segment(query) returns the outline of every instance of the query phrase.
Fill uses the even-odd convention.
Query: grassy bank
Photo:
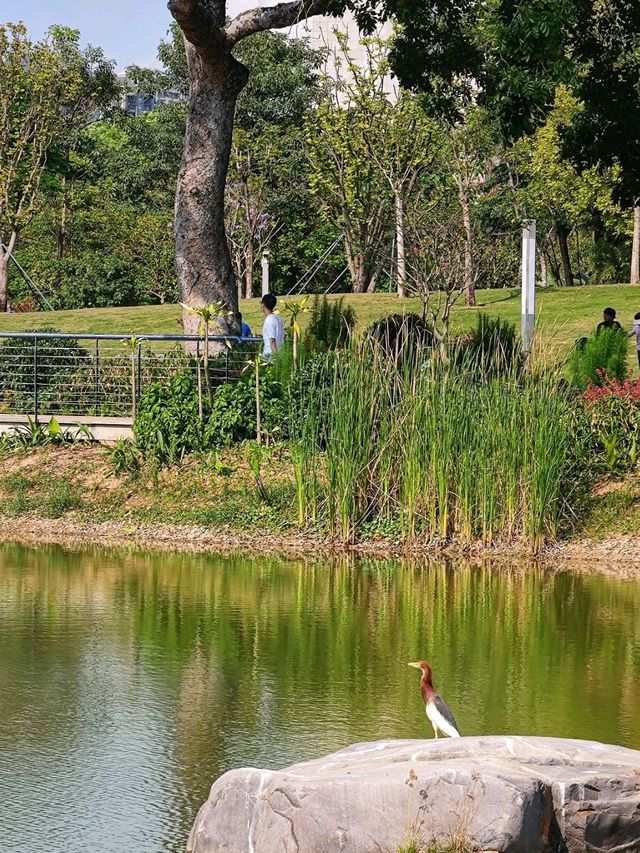
[[[301,531],[297,524],[294,475],[287,454],[274,450],[268,461],[268,501],[261,496],[246,456],[234,449],[208,457],[190,459],[181,466],[135,478],[115,476],[105,448],[77,445],[69,447],[49,447],[4,457],[0,471],[0,499],[3,539],[42,541],[88,540],[119,544],[132,541],[147,546],[204,550],[251,548],[308,554],[345,550],[345,546],[311,524]],[[631,566],[640,562],[640,477],[630,476],[624,479],[602,481],[589,497],[588,504],[580,522],[564,531],[562,538],[545,553],[557,562],[568,560],[589,564],[612,560]],[[373,531],[357,545],[357,550],[377,554],[436,551],[424,545],[406,548],[396,538]],[[516,542],[506,547],[497,542],[486,548],[477,542],[467,544],[464,552],[479,555],[523,556],[528,548]],[[447,547],[440,550],[456,553],[462,549]]]
[[[538,295],[539,328],[541,340],[549,354],[563,355],[578,337],[588,334],[600,320],[602,309],[608,305],[615,307],[625,328],[629,326],[635,313],[640,311],[640,288],[628,284],[540,290]],[[179,334],[180,307],[174,305],[127,308],[90,309],[18,315],[0,315],[0,331],[19,331],[48,324],[68,333],[146,334]],[[465,331],[474,325],[480,312],[519,324],[520,312],[520,294],[518,290],[490,290],[477,292],[477,306],[473,308],[457,305],[452,314],[453,331]],[[422,310],[417,299],[400,300],[389,294],[359,295],[349,294],[345,301],[356,310],[360,328],[389,313]],[[259,332],[262,322],[258,299],[242,301],[241,308],[243,315],[254,331]]]

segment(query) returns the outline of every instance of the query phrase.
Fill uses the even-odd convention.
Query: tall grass
[[[337,354],[316,383],[303,387],[298,404],[305,416],[295,453],[299,494],[308,490],[307,476],[313,476],[314,510],[324,509],[331,532],[347,542],[356,539],[365,524],[374,521],[393,526],[404,541],[471,543],[477,541],[524,540],[537,551],[546,538],[555,536],[564,513],[568,510],[568,486],[576,466],[573,444],[568,425],[569,399],[552,373],[524,373],[518,365],[497,376],[457,358],[444,362],[433,353],[430,358],[417,351],[399,365],[389,360],[377,344],[364,340]],[[308,498],[299,499],[300,521],[306,517]]]

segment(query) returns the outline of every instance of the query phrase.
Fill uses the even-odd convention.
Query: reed
[[[297,405],[305,422],[297,438],[294,455],[300,519],[307,516],[307,477],[313,478],[314,508],[322,507],[330,532],[348,542],[357,538],[364,525],[376,520],[392,523],[402,541],[482,543],[523,540],[537,551],[546,539],[556,537],[562,517],[568,513],[569,484],[576,468],[568,414],[571,402],[553,373],[524,372],[519,364],[505,371],[478,370],[477,361],[428,355],[419,347],[400,363],[390,360],[375,342],[360,339],[325,365],[323,379],[301,388]]]

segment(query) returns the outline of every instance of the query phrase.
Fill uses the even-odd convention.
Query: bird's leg
[[[434,731],[435,740],[436,739],[438,739],[439,735],[438,729],[435,724],[432,724]]]

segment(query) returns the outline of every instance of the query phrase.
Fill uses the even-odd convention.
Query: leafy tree
[[[54,28],[45,41],[33,44],[28,38],[23,24],[0,25],[0,311],[6,310],[9,263],[20,234],[31,221],[36,211],[49,147],[58,134],[63,131],[66,123],[65,110],[72,110],[82,83],[81,71],[77,63],[74,48],[77,43],[76,34],[72,31]]]
[[[312,168],[312,190],[319,200],[324,217],[344,234],[346,256],[354,292],[361,293],[373,290],[387,255],[385,242],[391,242],[390,229],[393,219],[393,192],[390,184],[407,181],[402,167],[395,173],[393,166],[389,166],[389,180],[381,180],[380,165],[387,167],[391,158],[384,132],[387,128],[390,106],[385,93],[385,81],[388,70],[385,45],[376,39],[365,42],[367,60],[365,67],[360,67],[349,54],[345,37],[339,36],[339,51],[334,58],[337,76],[329,96],[320,105],[316,113],[310,116],[306,132],[307,148]],[[399,139],[400,133],[396,130],[390,143]]]

